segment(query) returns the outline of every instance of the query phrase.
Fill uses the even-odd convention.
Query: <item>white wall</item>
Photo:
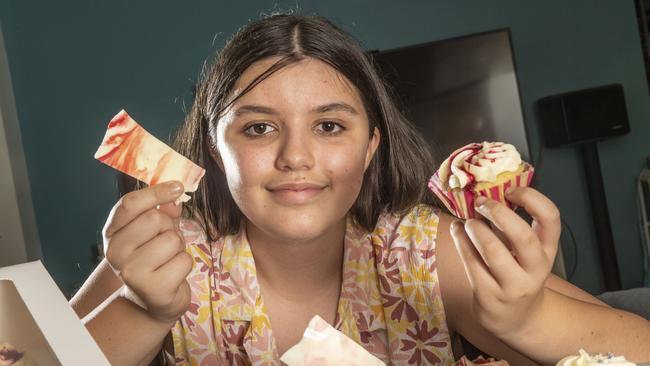
[[[41,250],[31,197],[30,187],[16,110],[7,57],[1,27],[0,29],[0,267],[24,262],[41,258]]]

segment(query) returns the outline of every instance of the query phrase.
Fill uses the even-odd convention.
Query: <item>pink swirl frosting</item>
[[[498,174],[508,171],[516,172],[522,162],[520,155],[513,145],[500,142],[484,142],[482,143],[471,143],[453,152],[441,165],[438,171],[438,175],[441,181],[446,183],[449,188],[461,188],[481,182],[495,182]]]

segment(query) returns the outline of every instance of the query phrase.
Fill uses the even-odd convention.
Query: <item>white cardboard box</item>
[[[40,261],[36,261],[7,267],[0,268],[0,343],[9,343],[15,346],[18,351],[25,352],[25,358],[32,361],[39,366],[60,365],[109,365],[107,360]]]

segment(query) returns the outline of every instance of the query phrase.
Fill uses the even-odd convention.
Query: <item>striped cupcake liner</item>
[[[493,186],[487,189],[475,190],[472,191],[460,189],[445,190],[437,172],[432,176],[428,183],[428,187],[443,203],[450,212],[455,216],[461,219],[470,219],[476,216],[474,208],[474,200],[479,196],[484,196],[503,203],[513,209],[517,208],[505,199],[505,191],[511,187],[524,187],[529,186],[534,174],[534,168],[528,164],[527,169],[520,174],[501,184]]]

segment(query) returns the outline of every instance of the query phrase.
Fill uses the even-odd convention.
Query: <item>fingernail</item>
[[[462,222],[458,220],[452,222],[450,228],[452,233],[460,228],[460,225],[462,225]]]
[[[483,196],[480,196],[475,199],[475,205],[478,209],[479,208],[484,205],[487,201],[487,197]]]
[[[516,187],[510,187],[505,191],[505,195],[510,195],[514,192],[515,188]]]
[[[180,193],[182,193],[181,192],[183,188],[181,184],[177,182],[174,182],[170,184],[170,186],[169,193],[173,195]]]

